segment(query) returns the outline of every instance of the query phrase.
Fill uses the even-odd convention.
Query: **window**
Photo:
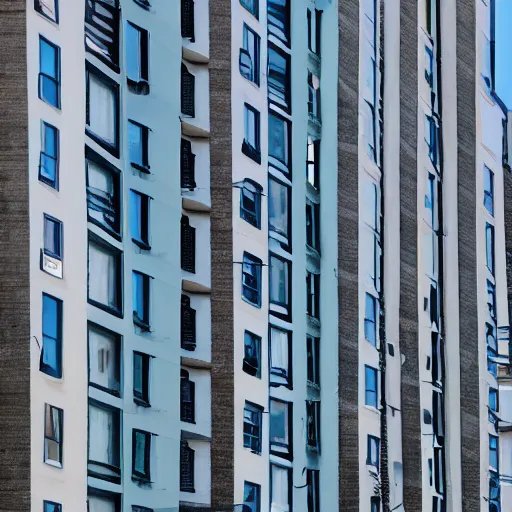
[[[149,129],[145,126],[129,119],[128,124],[128,141],[129,157],[131,166],[140,171],[145,173],[149,173],[150,166],[149,165]]]
[[[241,192],[240,203],[240,216],[250,224],[259,229],[261,225],[261,203],[262,187],[251,179],[245,179],[240,188]]]
[[[306,281],[307,303],[307,315],[318,320],[320,319],[320,274],[315,274],[308,271],[306,273]]]
[[[308,49],[319,57],[321,53],[321,20],[322,10],[315,9],[314,13],[309,9],[307,9],[308,38]]]
[[[181,222],[181,269],[187,272],[195,273],[196,233],[196,229],[190,225],[190,221],[188,216],[182,215]]]
[[[307,487],[307,512],[320,512],[320,492],[319,471],[315,470],[307,469],[306,477]]]
[[[48,19],[58,24],[59,20],[58,11],[58,0],[34,0],[34,9]],[[56,512],[60,512],[60,509],[55,509]],[[53,509],[49,509],[50,512],[53,512]]]
[[[181,373],[180,394],[181,398],[180,403],[180,420],[189,423],[195,423],[195,383],[190,380],[188,371],[182,369]]]
[[[246,512],[260,512],[261,508],[261,489],[260,485],[255,484],[245,481],[244,484],[244,505],[246,509]]]
[[[180,458],[180,491],[185,492],[195,493],[194,484],[194,473],[195,451],[190,448],[187,441],[181,441]]]
[[[149,213],[150,197],[134,190],[130,190],[130,228],[132,239],[132,241],[142,249],[146,250],[150,250],[149,239]]]
[[[270,102],[275,104],[282,108],[289,113],[291,109],[291,102],[290,93],[291,89],[290,70],[290,57],[275,46],[270,44],[268,50],[268,97]]]
[[[87,512],[121,512],[121,495],[89,488],[89,493],[87,503]]]
[[[86,68],[86,133],[102,147],[117,157],[119,156],[119,85],[104,74],[87,63]]]
[[[120,11],[117,0],[86,0],[85,15],[85,46],[86,50],[94,55],[104,63],[119,73],[119,13]]]
[[[495,256],[494,253],[494,245],[495,237],[494,226],[486,222],[486,263],[488,268],[492,275],[494,275]]]
[[[487,300],[488,310],[490,317],[494,320],[496,320],[496,294],[495,285],[490,282],[492,281],[487,280],[487,292],[488,298]]]
[[[150,356],[139,352],[133,352],[133,399],[136,404],[145,407],[149,407],[150,405],[149,391],[150,375]]]
[[[259,17],[259,0],[240,0],[240,3],[244,8],[258,19]]]
[[[258,378],[261,378],[261,337],[258,336],[246,330],[244,334],[244,348],[243,371]]]
[[[433,87],[434,65],[433,52],[428,46],[425,46],[425,78],[430,87],[430,88],[434,88]]]
[[[371,497],[370,502],[371,507],[370,512],[380,512],[381,509],[380,504],[380,498],[378,497]],[[433,509],[436,510],[438,509]]]
[[[154,509],[151,509],[146,507],[134,505],[132,505],[132,512],[154,512]],[[137,3],[138,3],[139,0],[133,0]]]
[[[250,449],[254,454],[261,454],[261,436],[262,416],[263,408],[245,401],[244,413],[243,446]]]
[[[242,152],[257,163],[261,165],[260,134],[260,113],[251,106],[246,103],[244,105],[244,138],[242,146]]]
[[[425,140],[427,144],[428,151],[429,157],[433,165],[437,166],[439,159],[439,146],[438,142],[439,136],[439,129],[436,122],[434,118],[429,116],[425,116]]]
[[[290,41],[290,0],[268,0],[268,29],[269,35],[273,35],[282,41],[289,47]]]
[[[319,252],[320,248],[320,205],[311,201],[308,199],[306,199],[306,244]]]
[[[63,410],[45,403],[45,424],[44,457],[44,462],[57,467],[62,468],[63,429]]]
[[[60,89],[61,85],[60,54],[60,48],[41,36],[39,37],[39,55],[40,59],[39,82],[39,98],[50,105],[60,109],[61,95]]]
[[[269,278],[269,291],[270,313],[282,318],[289,318],[291,310],[291,262],[270,253]]]
[[[291,388],[292,383],[291,364],[291,333],[270,325],[269,331],[270,349],[270,385],[275,387],[283,385]]]
[[[437,229],[437,224],[436,220],[437,214],[437,198],[436,189],[437,183],[436,179],[434,175],[429,172],[427,176],[426,191],[424,200],[424,204],[427,211],[426,213],[429,224],[433,229]]]
[[[59,180],[59,130],[45,122],[42,122],[41,127],[41,146],[39,168],[39,180],[57,190],[58,190]]]
[[[489,168],[485,166],[484,169],[484,205],[485,207],[491,215],[494,215],[494,174]]]
[[[368,293],[366,293],[365,317],[364,322],[364,327],[365,337],[372,345],[376,346],[377,342],[377,299]]]
[[[320,121],[321,117],[320,96],[320,79],[314,74],[308,71],[308,114]]]
[[[283,117],[269,109],[269,114],[268,121],[269,125],[268,130],[268,141],[269,165],[287,174],[289,173],[291,161],[291,123]]]
[[[363,10],[364,14],[363,18],[364,28],[364,32],[366,39],[373,44],[375,43],[376,34],[375,29],[376,7],[376,0],[364,0],[363,5]]]
[[[194,351],[196,347],[196,310],[191,307],[190,302],[190,297],[182,294],[181,297],[181,348],[190,351]]]
[[[367,438],[367,457],[366,464],[369,465],[374,466],[378,473],[379,469],[380,439],[374,436],[368,435]]]
[[[498,437],[489,434],[489,466],[496,471],[498,471],[499,465],[498,442]]]
[[[309,336],[307,336],[307,379],[308,383],[317,387],[320,387],[320,338]]]
[[[42,333],[43,345],[40,358],[40,371],[56,378],[62,378],[62,301],[47,294],[43,294],[42,299]]]
[[[89,385],[93,386],[108,392],[116,396],[120,396],[121,388],[121,339],[120,335],[95,324],[89,323],[88,328],[89,362]]]
[[[487,87],[491,88],[493,84],[492,81],[492,65],[491,46],[491,42],[485,33],[481,31],[481,63],[482,69],[481,73]]]
[[[240,74],[245,77],[245,78],[259,86],[260,80],[260,37],[244,23],[243,32],[243,46],[240,50],[239,63]]]
[[[192,153],[192,146],[191,141],[185,139],[181,139],[181,155],[180,160],[181,182],[181,188],[187,189],[191,191],[196,188],[195,175],[195,157],[196,155]]]
[[[486,331],[487,353],[487,359],[488,371],[495,377],[497,377],[497,367],[496,358],[498,355],[498,348],[496,336],[496,330],[495,325],[490,323],[486,323]]]
[[[364,54],[365,80],[363,92],[363,97],[368,103],[374,107],[376,103],[376,54],[374,44],[364,40],[363,44],[364,48],[363,50]]]
[[[150,327],[150,276],[133,270],[132,275],[132,291],[133,321],[135,325],[139,327],[144,331],[148,331]]]
[[[195,19],[194,0],[181,0],[181,34],[183,38],[188,38],[191,42],[195,42]]]
[[[195,118],[195,76],[189,72],[185,64],[182,63],[181,68],[181,113],[185,116],[191,118]]]
[[[432,354],[432,378],[433,382],[441,383],[444,377],[444,343],[440,335],[435,332],[431,332]]]
[[[501,512],[500,501],[500,491],[501,487],[499,475],[494,471],[490,470],[489,473],[489,512]]]
[[[292,473],[291,469],[271,464],[270,470],[271,482],[271,512],[292,512]]]
[[[244,252],[242,267],[242,298],[256,307],[261,307],[261,278],[262,260],[248,253]]]
[[[374,106],[365,100],[363,108],[364,132],[365,138],[367,145],[367,153],[371,160],[375,162],[377,157],[376,152],[376,129],[375,125],[376,121],[375,116],[375,110]]]
[[[126,44],[126,71],[128,84],[133,92],[147,94],[149,93],[149,87],[148,83],[149,77],[149,32],[129,22],[126,25],[126,32],[125,36]]]
[[[497,389],[493,388],[489,388],[489,399],[488,397],[489,406],[490,410],[496,412],[498,411],[498,393]]]
[[[118,170],[101,157],[86,147],[87,197],[88,220],[102,228],[110,234],[119,238],[120,234],[121,217],[120,198],[120,174]]]
[[[426,28],[428,33],[432,36],[434,35],[434,31],[436,22],[437,8],[436,10],[437,4],[437,0],[426,0]]]
[[[90,233],[89,237],[88,260],[88,302],[117,316],[122,316],[122,252]]]
[[[271,236],[288,246],[290,242],[290,234],[291,228],[290,224],[291,196],[291,188],[272,178],[269,178],[268,206],[269,224],[269,229],[272,233]]]
[[[316,452],[320,452],[320,401],[315,401],[307,400],[306,403],[307,429],[307,447]]]
[[[312,137],[308,136],[307,151],[306,170],[306,174],[307,182],[316,189],[319,189],[320,182],[319,178],[320,150],[320,139],[315,140],[314,141]]]
[[[62,505],[58,503],[44,500],[43,505],[43,512],[62,512]]]
[[[150,481],[150,464],[151,442],[151,433],[135,429],[132,429],[132,479],[148,482]]]
[[[377,408],[378,406],[378,383],[377,378],[378,374],[377,370],[369,366],[365,366],[365,404],[369,406]]]
[[[442,393],[433,390],[432,397],[432,412],[433,410],[432,419],[433,431],[435,435],[436,441],[440,444],[442,444],[442,439],[440,439],[444,437],[444,397]]]
[[[62,237],[63,226],[60,221],[44,213],[43,234],[43,248],[41,256],[41,269],[46,272],[56,277],[61,278],[63,277],[62,270],[63,248]]]
[[[120,450],[121,443],[120,414],[119,410],[98,402],[89,400],[88,453],[88,475],[93,477],[102,479],[116,483],[120,483],[121,479]]]
[[[292,406],[290,403],[284,402],[278,400],[270,399],[270,449],[271,453],[287,458],[292,456],[292,448],[291,444],[292,440],[292,427],[293,423]]]

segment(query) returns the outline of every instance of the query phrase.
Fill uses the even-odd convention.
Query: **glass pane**
[[[42,330],[44,335],[54,338],[58,338],[59,330],[58,328],[60,319],[59,316],[59,303],[54,299],[46,295],[43,295],[43,326]]]
[[[41,97],[48,103],[53,106],[58,107],[58,87],[56,82],[49,78],[45,76],[41,76],[40,80],[41,80],[40,84],[41,88]]]
[[[60,231],[61,225],[57,222],[45,217],[44,224],[44,249],[48,251],[57,256],[60,256]]]
[[[269,155],[277,159],[286,165],[288,165],[288,126],[285,120],[269,112]]]
[[[280,183],[270,178],[269,183],[269,220],[270,228],[283,236],[288,237],[288,232],[289,228],[288,223],[288,188]]]
[[[89,298],[107,306],[117,308],[117,264],[115,255],[97,244],[90,242],[89,247]]]
[[[126,73],[129,78],[135,81],[139,81],[140,77],[141,61],[140,63],[141,49],[141,33],[137,28],[130,23],[126,23]]]
[[[145,451],[146,435],[137,431],[135,434],[135,457],[134,470],[142,474],[146,473],[145,472]]]
[[[46,154],[55,158],[57,157],[57,133],[58,133],[56,129],[44,123],[43,128],[43,149]]]
[[[117,463],[117,454],[118,446],[115,446],[115,442],[118,432],[114,432],[115,427],[114,412],[110,410],[89,405],[89,439],[95,441],[89,443],[89,460],[115,466]]]
[[[119,391],[120,387],[119,374],[120,374],[119,365],[119,355],[118,340],[115,335],[106,331],[90,327],[89,330],[89,357],[90,379],[91,382],[113,391]]]
[[[142,141],[142,127],[129,121],[128,126],[128,144],[130,161],[137,164],[141,165],[143,164]]]
[[[134,390],[142,394],[143,392],[143,360],[142,355],[134,353]]]
[[[270,276],[270,301],[276,303],[284,305],[288,305],[288,263],[285,261],[275,257],[271,257]]]
[[[40,72],[53,78],[56,79],[58,78],[57,69],[57,48],[51,45],[46,41],[40,38]]]
[[[89,74],[89,126],[92,132],[109,144],[114,145],[116,142],[116,96],[114,90],[92,74]]]
[[[132,238],[137,240],[142,241],[142,199],[141,195],[137,193],[132,190],[130,193],[130,208],[129,212],[130,222],[130,229]]]
[[[271,442],[274,442],[282,444],[288,444],[288,434],[287,430],[288,422],[288,405],[284,403],[272,400],[270,406],[270,434]]]
[[[140,273],[132,272],[132,293],[133,307],[133,311],[141,320],[144,318],[143,311],[144,298],[143,287],[143,277]]]

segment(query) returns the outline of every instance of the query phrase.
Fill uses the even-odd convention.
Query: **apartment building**
[[[13,0],[0,7],[2,81],[0,146],[3,264],[0,314],[5,329],[0,351],[1,509],[16,511],[166,512],[507,511],[512,503],[512,384],[509,315],[512,293],[512,119],[507,37],[512,11],[505,0],[400,0],[74,0]]]

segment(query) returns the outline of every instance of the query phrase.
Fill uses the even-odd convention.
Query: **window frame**
[[[278,46],[269,41],[267,50],[268,54],[267,63],[267,92],[268,102],[270,105],[274,105],[288,114],[291,114],[292,108],[292,89],[291,84],[292,80],[291,73],[291,57],[288,53],[284,51]],[[271,84],[277,83],[279,81],[275,78],[270,79],[272,75],[271,68],[271,52],[274,52],[278,57],[283,58],[285,62],[283,90],[283,100],[279,97],[280,92],[278,88]]]
[[[62,361],[63,324],[63,301],[47,293],[43,292],[42,297],[42,328],[41,332],[42,346],[40,356],[39,371],[57,379],[61,379],[63,374]],[[45,338],[54,338],[44,334],[44,305],[45,297],[55,302],[57,314],[56,323],[56,328],[57,338],[55,338],[55,347],[56,363],[57,368],[53,369],[44,364]]]
[[[315,319],[316,321],[320,321],[320,278],[321,274],[312,272],[306,270],[306,285],[307,307],[306,311],[307,315],[310,319]]]
[[[63,257],[63,249],[64,245],[63,240],[63,222],[56,218],[46,213],[43,213],[43,253],[48,256],[62,262],[64,258]],[[45,240],[46,238],[46,233],[47,223],[53,223],[56,227],[58,235],[58,252],[55,252],[47,248]]]
[[[367,292],[365,294],[365,302],[364,325],[364,335],[366,340],[372,345],[377,348],[379,340],[378,324],[379,316],[379,303],[378,299],[371,294]],[[369,315],[368,307],[370,300],[373,308],[373,320]],[[370,339],[369,334],[373,335],[373,339]],[[373,325],[371,332],[370,329],[370,325]]]
[[[38,97],[45,103],[61,111],[61,90],[62,86],[61,67],[61,48],[47,38],[40,34],[39,35],[39,60],[38,83]],[[46,74],[42,72],[42,43],[43,43],[51,47],[54,51],[55,65],[54,67],[55,77]],[[44,78],[48,79],[54,83],[56,90],[56,103],[55,105],[49,102],[44,96],[42,83]]]
[[[244,301],[258,308],[261,308],[262,296],[262,268],[263,264],[261,259],[245,251],[244,250],[242,264],[242,281],[241,279],[242,291],[241,296]],[[244,278],[247,274],[250,278],[255,279],[256,283],[255,287],[250,286],[245,283]],[[250,290],[246,293],[253,293],[257,295],[257,302],[253,302],[245,293],[245,289]],[[246,265],[256,269],[255,273],[250,274],[243,269]]]
[[[380,440],[378,437],[371,435],[367,435],[367,451],[366,464],[375,467],[378,474],[380,467]],[[376,460],[373,459],[373,448],[376,448]]]
[[[293,158],[292,151],[292,122],[273,108],[268,108],[268,123],[269,127],[268,134],[268,166],[281,172],[288,178],[290,179],[292,174],[292,162]],[[283,132],[285,135],[286,140],[284,142],[285,160],[283,160],[279,157],[272,154],[272,149],[274,140],[271,137],[272,133],[276,134],[276,130],[270,130],[270,119],[271,117],[276,119],[283,123],[284,128]]]
[[[293,402],[290,402],[272,397],[270,397],[269,404],[269,450],[271,455],[275,455],[288,460],[293,460]],[[284,443],[273,441],[272,432],[272,402],[284,404],[286,412],[285,421],[285,433],[289,443]],[[283,450],[275,449],[277,448],[283,448]]]
[[[87,217],[87,221],[97,226],[117,240],[121,241],[122,210],[121,205],[121,171],[118,169],[88,146],[85,146],[86,195]],[[104,224],[90,215],[89,210],[89,194],[93,194],[89,190],[89,162],[100,168],[111,176],[112,180],[112,184],[114,192],[112,198],[112,207],[114,211],[114,222],[112,226],[106,220]]]
[[[278,241],[287,252],[291,252],[292,242],[292,187],[270,174],[269,173],[268,182],[268,225],[269,237]],[[274,203],[272,191],[278,189],[274,187],[280,187],[279,190],[283,191],[284,189],[286,196],[286,210],[284,213],[286,224],[286,233],[282,232],[272,225],[272,219],[276,219],[279,217],[271,214],[271,210],[273,210]],[[279,197],[278,206],[283,204]]]
[[[135,199],[140,200],[140,219],[136,219],[140,224],[140,238],[136,238],[134,235],[134,226],[130,224],[130,231],[132,242],[136,244],[140,248],[147,251],[151,250],[150,239],[150,209],[151,197],[143,193],[133,189],[130,189],[129,194],[130,192],[131,211],[133,212],[134,208],[133,202]]]
[[[489,434],[489,469],[494,471],[499,472],[499,436],[494,436],[496,435]],[[492,464],[493,460],[495,460],[496,464]]]
[[[43,512],[62,512],[62,504],[52,501],[47,500],[43,500]],[[49,506],[50,508],[47,507]]]
[[[88,350],[88,386],[95,388],[117,397],[122,397],[122,352],[123,354],[122,346],[123,336],[101,325],[91,321],[87,321],[87,328]],[[117,366],[116,370],[119,390],[106,387],[91,380],[91,350],[90,333],[92,329],[104,333],[109,337],[114,338],[115,344],[115,352],[114,356],[116,361]]]
[[[133,30],[137,31],[139,36],[138,43],[138,59],[139,61],[137,65],[139,75],[136,80],[128,75],[128,64],[126,67],[126,77],[129,90],[138,94],[149,94],[149,65],[150,51],[149,47],[150,43],[150,36],[149,31],[128,20],[126,22],[126,26],[131,26]],[[125,35],[126,61],[128,62],[129,59],[128,52],[129,43],[128,38],[128,29]]]
[[[63,467],[63,463],[64,419],[64,413],[63,409],[59,408],[45,402],[44,417],[44,452],[43,463],[62,469]],[[57,411],[58,431],[58,436],[53,431],[53,422],[52,427],[52,435],[48,435],[46,430],[47,414],[49,414],[52,422],[53,420],[53,411]],[[49,451],[48,442],[49,440],[57,444],[59,460],[50,459],[48,453]]]
[[[307,500],[307,512],[321,512],[320,503],[320,472],[321,471],[307,468],[306,471]]]
[[[249,178],[245,178],[240,187],[240,217],[251,225],[258,229],[261,229],[261,199],[263,188],[260,184]],[[254,195],[254,200],[255,210],[252,212],[244,207],[244,192],[246,191]],[[248,185],[252,186],[255,190],[255,191],[250,190],[247,186]]]
[[[313,11],[308,8],[307,11],[308,35],[308,50],[313,54],[319,58],[321,55],[321,22],[322,16],[323,11],[315,8],[314,13],[315,15],[313,20]],[[314,29],[314,38],[313,35],[313,27]]]
[[[320,254],[320,204],[306,197],[306,245]]]
[[[105,240],[89,230],[88,235],[87,277],[87,302],[92,305],[119,318],[123,318],[124,314],[123,313],[124,306],[123,295],[124,290],[123,281],[123,251],[110,244]],[[90,257],[89,252],[91,242],[107,251],[113,255],[115,259],[115,287],[115,299],[118,306],[109,306],[108,304],[104,304],[90,297]]]
[[[120,153],[120,87],[118,83],[86,60],[86,120],[85,133],[88,137],[113,156],[119,159]],[[90,76],[92,75],[101,82],[113,92],[114,100],[114,144],[111,144],[100,136],[94,133],[90,127],[90,115],[91,111],[90,98]]]
[[[261,369],[262,363],[261,354],[262,340],[261,336],[259,336],[246,329],[244,332],[244,353],[243,364],[242,368],[244,372],[248,374],[257,378],[261,379]],[[247,348],[251,345],[254,347],[253,349],[256,354],[251,357],[257,362],[256,366],[250,362],[250,359],[247,353]],[[251,344],[247,343],[248,340],[250,340]]]
[[[258,20],[259,20],[259,0],[251,0],[254,7],[252,7],[248,4],[248,0],[240,0],[240,4],[245,10],[251,14]]]
[[[321,139],[319,138],[315,139],[311,136],[308,135],[307,141],[306,162],[306,182],[317,191],[321,190],[320,189],[320,149]],[[314,160],[309,160],[310,146]]]
[[[55,19],[50,16],[44,12],[44,8],[42,4],[41,0],[34,0],[34,10],[46,19],[56,24],[57,25],[59,25],[59,5],[58,0],[54,0]],[[47,502],[50,503],[54,503],[52,502]]]
[[[261,118],[260,113],[256,108],[245,102],[244,105],[244,136],[242,144],[242,153],[261,166]],[[254,147],[251,142],[247,140],[249,119],[249,112],[253,113],[254,119]]]
[[[278,468],[287,472],[287,481],[288,487],[287,491],[288,499],[288,512],[293,511],[293,472],[292,468],[283,465],[275,462],[270,462],[270,469],[269,473],[270,485],[270,489],[269,496],[270,506],[269,511],[272,507],[273,499],[273,487],[274,489],[272,474],[272,470],[273,466]]]
[[[268,0],[267,7],[267,19],[268,35],[274,37],[283,43],[289,48],[291,44],[291,15],[290,0],[286,0],[286,4],[284,7],[284,18],[283,29],[280,28],[278,24],[279,21],[276,15],[269,13],[271,5],[278,5],[271,0]]]
[[[494,172],[488,167],[484,164],[484,201],[483,199],[484,206],[490,215],[494,217],[494,203],[495,181]],[[489,185],[489,190],[487,189],[487,185]],[[487,182],[487,176],[489,181]]]
[[[131,477],[132,481],[147,483],[151,483],[151,447],[152,435],[150,432],[139,429],[132,429],[132,473]],[[137,459],[137,453],[136,449],[137,443],[137,435],[139,434],[144,436],[144,472],[142,473],[136,469]]]
[[[150,331],[151,327],[151,281],[152,277],[137,270],[132,270],[132,305],[133,323],[143,331],[143,332]],[[140,276],[142,288],[142,305],[138,304],[134,294],[135,289],[134,284],[136,276]],[[142,308],[143,318],[140,318],[139,313],[139,308]]]
[[[310,336],[312,335],[306,335],[307,351],[307,384],[315,387],[320,388],[320,337]]]
[[[368,365],[365,365],[365,405],[372,408],[379,409],[379,384],[378,379],[379,373],[377,369],[372,367]],[[375,390],[368,387],[368,378],[370,370],[374,376],[375,386]],[[371,396],[375,396],[375,400],[369,400],[369,393]]]
[[[244,506],[249,508],[249,512],[260,512],[261,508],[261,485],[257,484],[244,480]],[[255,501],[251,502],[255,505],[248,504],[247,499],[247,494],[246,490],[249,486],[254,492],[254,497]]]
[[[320,400],[306,400],[306,424],[305,428],[306,432],[306,445],[307,449],[315,453],[320,454],[321,450],[321,404]],[[310,437],[310,425],[314,432],[314,437]]]
[[[261,455],[262,451],[262,425],[263,407],[246,400],[244,404],[243,425],[243,447],[249,449],[254,455]],[[256,422],[254,418],[249,422],[246,417],[246,411],[250,412],[252,415],[256,415]],[[246,424],[256,432],[246,432]]]
[[[261,37],[245,22],[243,23],[242,42],[242,47],[240,48],[239,61],[239,69],[241,76],[259,87],[260,85],[260,79]],[[242,54],[250,58],[251,62],[250,75],[242,73]],[[249,42],[249,33],[253,36],[254,46],[251,50]],[[254,53],[254,60],[251,52],[251,51]]]
[[[276,387],[283,386],[286,388],[293,389],[293,369],[292,365],[293,361],[292,356],[292,331],[287,330],[272,324],[269,324],[268,335],[269,350],[268,351],[269,377],[269,387]],[[279,331],[286,335],[287,343],[287,360],[288,368],[286,369],[273,366],[272,361],[272,330]]]
[[[38,176],[38,180],[58,191],[59,189],[60,144],[60,132],[58,128],[45,121],[41,120],[41,142],[39,163]],[[41,169],[46,167],[42,164],[43,156],[55,161],[55,179],[51,180],[43,175]],[[49,154],[46,142],[46,129],[51,129],[54,133],[54,141],[55,145],[54,149],[56,156],[54,157]]]
[[[287,259],[272,252],[269,252],[269,270],[268,274],[269,278],[269,314],[285,320],[291,320],[292,310],[292,298],[293,294],[292,287],[292,261]],[[273,296],[272,292],[273,288],[272,283],[273,262],[277,259],[283,266],[285,281],[285,286],[284,293],[286,301],[282,303]],[[281,291],[280,289],[278,295],[280,295]]]
[[[133,358],[132,362],[133,370],[133,383],[132,387],[133,397],[133,402],[138,405],[144,407],[150,407],[151,405],[150,401],[151,365],[151,358],[153,357],[148,354],[137,351],[133,351]],[[141,391],[135,388],[136,374],[137,370],[136,365],[136,357],[140,357],[141,363]]]
[[[320,81],[320,77],[311,71],[308,70],[308,116],[321,123],[321,96]],[[318,83],[318,87],[315,86],[315,81],[319,82]]]
[[[146,126],[132,119],[128,119],[127,130],[128,157],[131,167],[145,174],[150,174],[149,155],[149,133],[151,130]],[[130,139],[129,134],[132,126],[140,130],[140,142],[141,162],[135,162],[131,160],[130,153]]]
[[[91,406],[96,408],[105,410],[112,414],[112,423],[114,428],[111,432],[113,436],[112,443],[115,453],[112,453],[114,461],[118,463],[118,466],[94,460],[90,458],[90,443],[91,439],[90,430],[91,425],[90,418],[90,414],[88,414],[87,461],[87,476],[115,483],[120,484],[123,466],[121,458],[122,454],[122,439],[121,416],[121,410],[118,408],[91,398],[88,399],[88,412]],[[112,474],[109,474],[93,471],[95,466],[108,469]]]
[[[195,381],[190,378],[190,372],[182,368],[180,372],[180,421],[191,424],[195,424],[196,412],[196,404]],[[185,402],[184,397],[184,387],[186,384],[188,387],[188,393],[191,399],[187,402]],[[184,407],[185,403],[189,403],[188,415],[187,415]]]

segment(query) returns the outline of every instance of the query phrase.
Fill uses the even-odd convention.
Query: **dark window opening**
[[[149,331],[150,327],[150,281],[151,277],[137,271],[132,271],[132,297],[133,319],[133,323],[144,331]]]
[[[488,298],[487,299],[488,311],[491,318],[495,321],[496,321],[496,291],[494,283],[493,285],[488,279],[487,281],[487,294]]]
[[[292,369],[291,338],[291,332],[272,326],[269,327],[270,360],[270,386],[275,387],[283,385],[291,389],[292,385]]]
[[[320,402],[316,401],[306,400],[307,434],[307,447],[313,451],[320,453]]]
[[[142,249],[147,250],[151,249],[149,242],[149,223],[150,197],[134,190],[130,190],[130,205],[129,209],[131,237],[133,242]]]
[[[137,94],[149,94],[149,32],[129,22],[126,25],[126,32],[125,36],[126,44],[126,72],[128,85],[131,91]]]
[[[263,408],[245,401],[244,413],[243,446],[250,449],[254,454],[261,454],[261,436],[262,418]]]
[[[149,391],[150,375],[150,356],[139,352],[133,352],[133,399],[136,404],[145,407],[149,407],[150,405]]]
[[[313,141],[312,137],[308,137],[307,149],[306,174],[307,182],[316,189],[319,190],[320,180],[320,139],[314,140]]]
[[[184,492],[195,493],[194,483],[195,477],[194,471],[195,451],[191,448],[189,446],[187,441],[181,441],[180,456],[180,491]]]
[[[58,379],[62,378],[62,314],[63,304],[61,300],[43,293],[42,300],[42,335],[43,345],[40,357],[40,371]]]
[[[306,479],[307,487],[307,512],[320,512],[320,490],[319,471],[315,470],[307,469]]]
[[[194,0],[181,0],[181,34],[182,38],[188,38],[191,42],[195,42],[195,11]]]
[[[261,226],[261,204],[262,186],[249,179],[245,179],[240,188],[241,192],[240,201],[240,216],[250,224],[259,229]]]
[[[433,410],[432,419],[433,431],[436,438],[437,443],[442,446],[444,443],[443,438],[444,440],[444,398],[442,393],[434,391],[432,395],[432,412]]]
[[[44,463],[61,468],[62,468],[63,429],[63,410],[45,403],[44,458]]]
[[[308,114],[314,118],[319,121],[321,120],[321,107],[320,84],[320,79],[314,74],[308,71]]]
[[[182,369],[181,372],[180,395],[180,420],[189,423],[195,423],[195,383],[190,380],[188,371]]]
[[[486,262],[488,270],[494,275],[495,269],[495,233],[494,226],[486,222],[486,233],[485,231],[486,239]]]
[[[62,222],[44,213],[44,219],[43,236],[44,242],[43,247],[44,254],[49,256],[58,260],[62,260],[63,253],[62,240],[62,235],[63,227]]]
[[[314,203],[308,199],[306,199],[306,244],[320,253],[320,204]]]
[[[249,157],[257,163],[261,164],[260,133],[260,113],[254,108],[246,103],[244,105],[244,139],[242,145],[242,153]]]
[[[100,60],[115,71],[119,73],[119,16],[120,10],[117,0],[86,0],[85,11],[85,46],[86,50],[94,55]]]
[[[243,32],[243,46],[240,50],[239,59],[239,69],[242,76],[259,86],[260,82],[260,37],[244,23]]]
[[[185,64],[182,63],[181,68],[181,112],[183,115],[191,118],[195,118],[195,76],[189,72]]]
[[[182,270],[195,274],[196,244],[196,228],[190,226],[190,221],[188,216],[182,215],[181,222],[181,266]]]
[[[244,348],[243,371],[258,378],[261,378],[261,337],[254,334],[246,330],[244,334]]]
[[[318,387],[320,386],[320,338],[315,337],[307,336],[307,379],[308,383]]]
[[[41,36],[39,37],[39,56],[40,60],[39,71],[39,98],[53,107],[60,109],[61,105],[61,80],[60,57],[60,48]]]
[[[485,207],[491,215],[494,215],[494,174],[489,168],[485,166],[484,169],[484,205]]]
[[[190,306],[190,297],[182,294],[181,297],[181,348],[188,351],[194,351],[196,348],[196,310]]]
[[[320,319],[320,274],[315,274],[308,271],[307,270],[306,277],[307,308],[307,315],[318,320]]]
[[[244,251],[242,267],[242,298],[256,307],[261,307],[261,284],[262,260]]]
[[[309,9],[307,9],[308,38],[308,49],[319,57],[321,53],[321,26],[322,10],[315,9],[314,13]]]
[[[147,482],[150,482],[150,472],[151,460],[150,456],[151,452],[151,440],[152,434],[143,430],[132,429],[132,480]]]
[[[147,174],[150,168],[149,161],[149,128],[141,124],[131,120],[128,120],[128,144],[129,158],[131,166],[137,170]]]
[[[59,187],[59,130],[53,126],[45,122],[41,123],[41,146],[39,166],[39,181],[44,183],[57,190]]]
[[[196,155],[192,151],[192,146],[191,141],[185,139],[181,139],[181,155],[180,160],[181,182],[181,188],[187,189],[191,191],[196,188],[195,175],[195,159]]]
[[[442,385],[444,377],[444,342],[440,334],[433,332],[431,333],[432,351],[432,358],[431,367],[432,377],[432,381],[438,385]]]

